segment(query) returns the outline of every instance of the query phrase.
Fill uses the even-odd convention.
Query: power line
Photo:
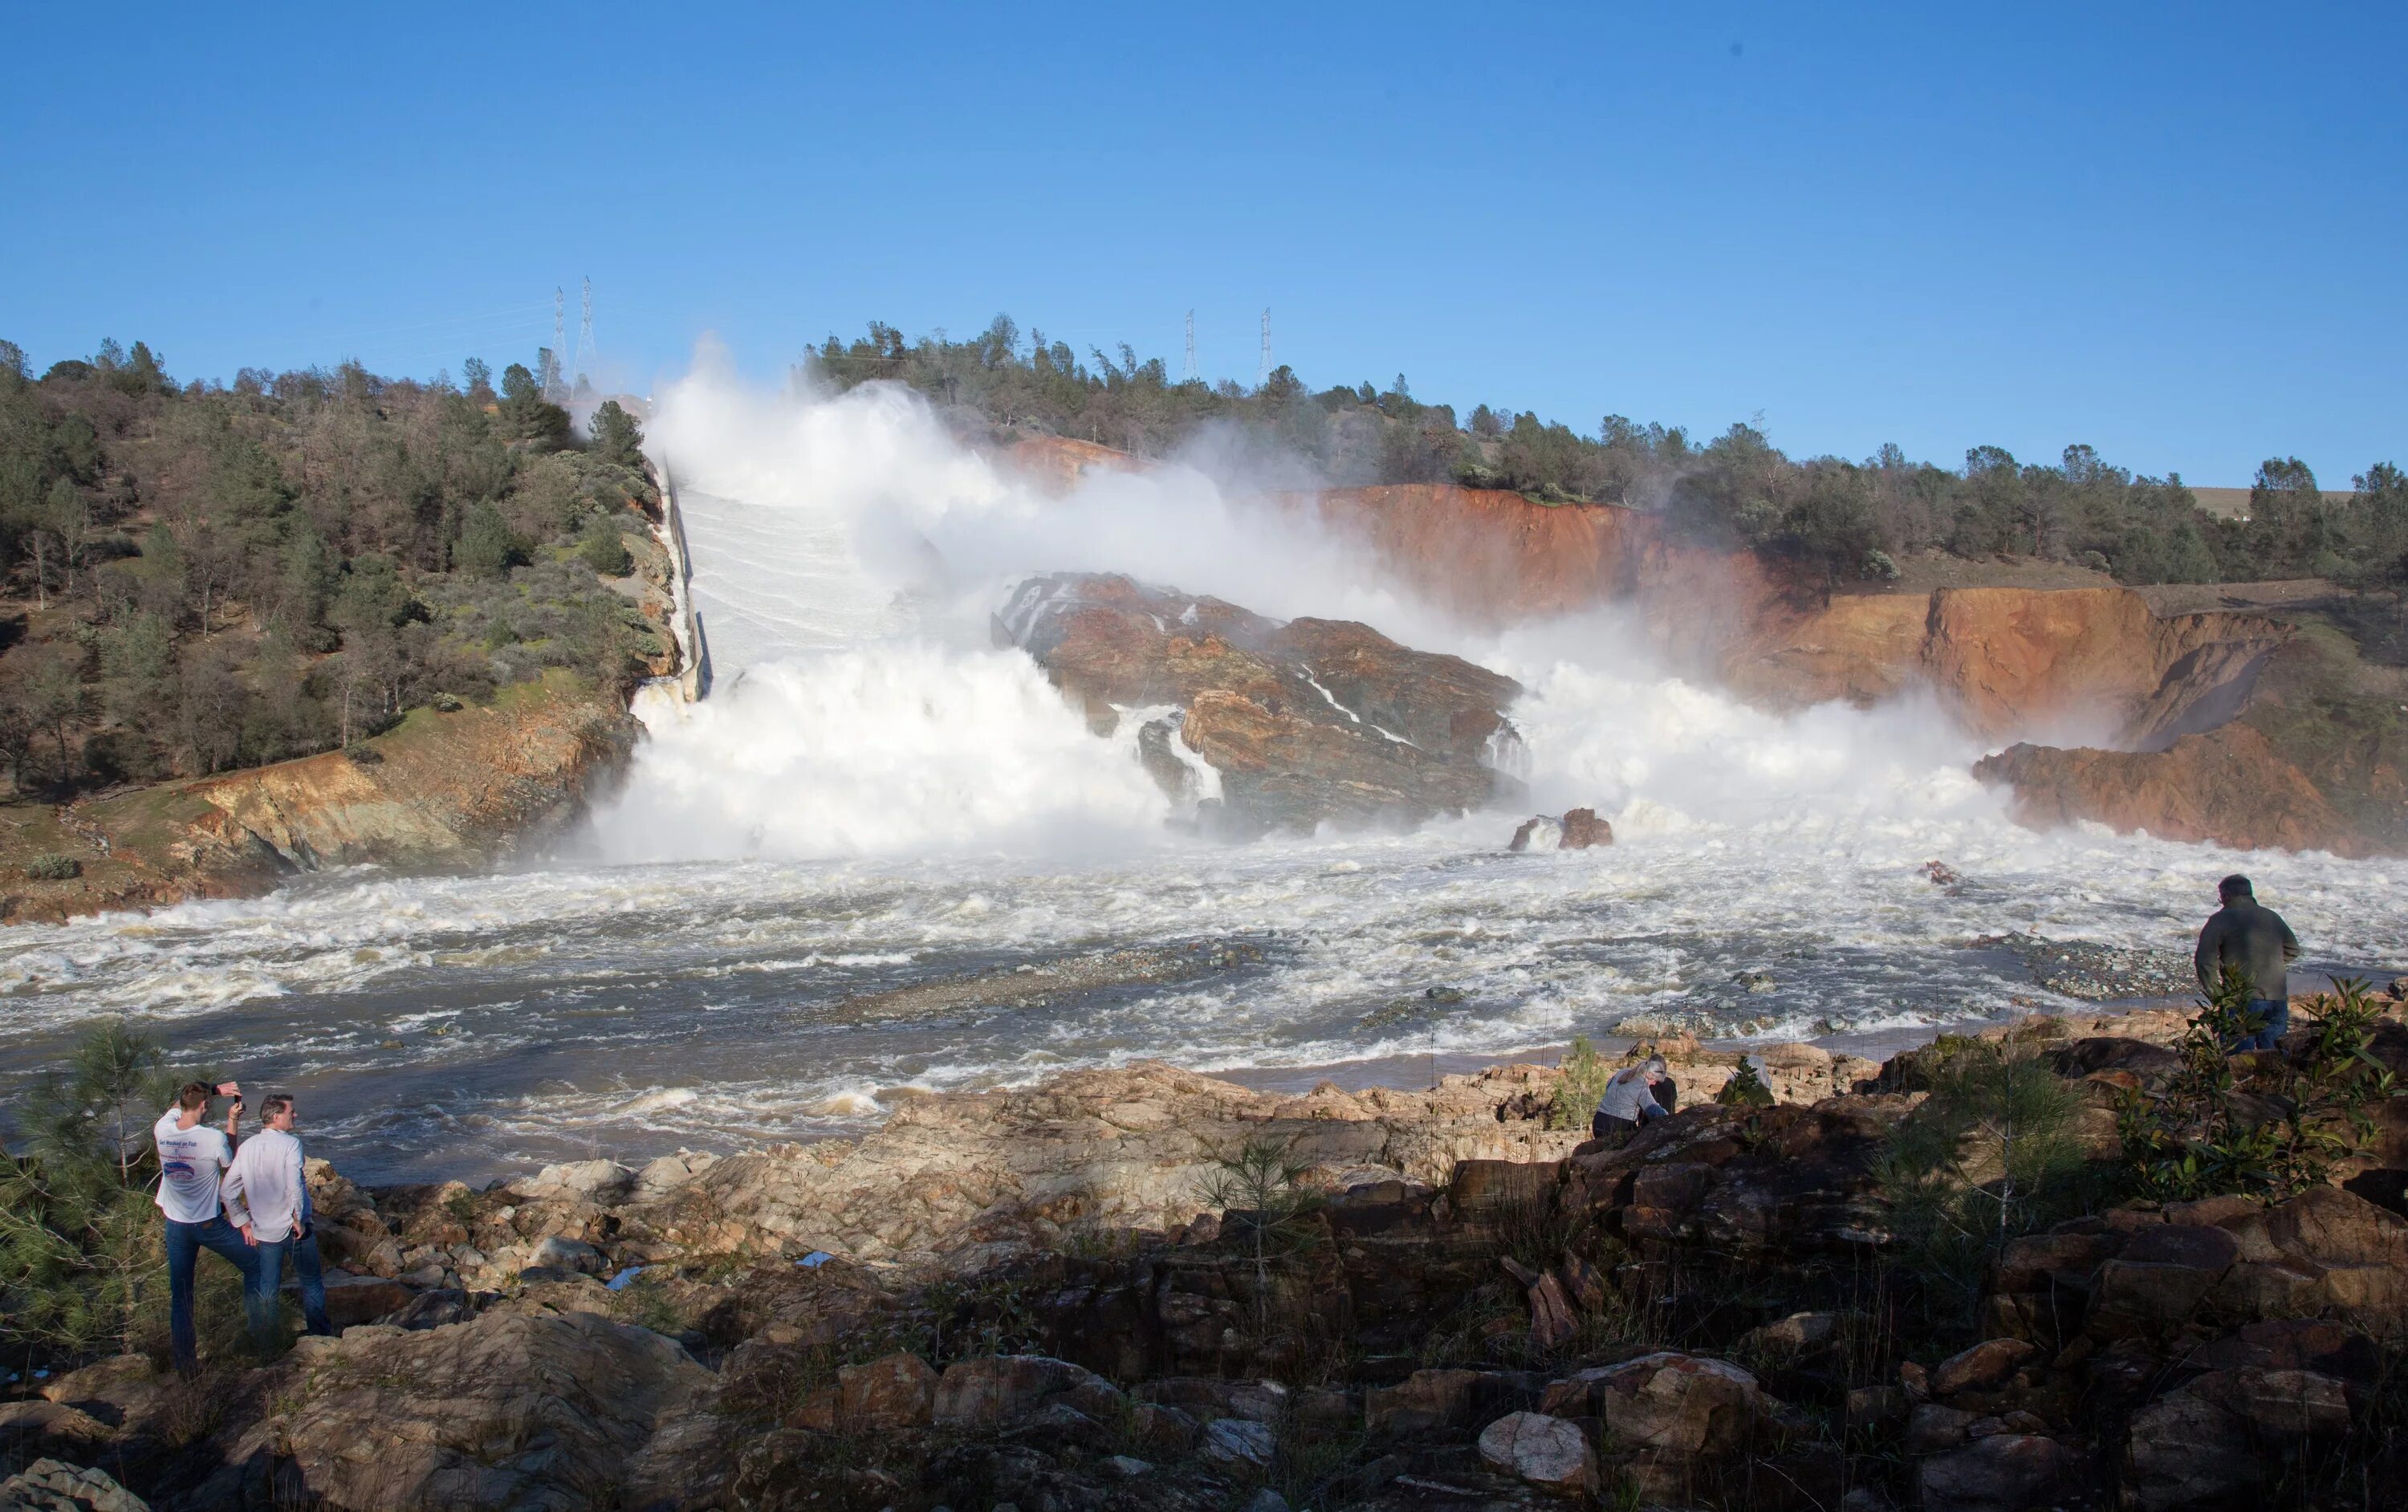
[[[556,285],[553,306],[553,337],[549,352],[548,371],[540,376],[545,397],[554,402],[565,398],[560,374],[562,356],[566,347],[565,312],[565,292]]]
[[[592,283],[589,276],[582,280],[582,312],[573,375],[576,385],[580,388],[590,387],[590,376],[598,364],[598,352],[595,339]]]

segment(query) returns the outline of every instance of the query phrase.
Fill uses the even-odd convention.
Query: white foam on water
[[[649,429],[677,468],[718,691],[698,706],[646,696],[647,740],[581,850],[503,877],[311,877],[275,895],[11,931],[0,1002],[14,1032],[55,1036],[101,1013],[140,1012],[212,1054],[280,1053],[293,1073],[365,1078],[374,1094],[311,1114],[336,1159],[416,1158],[415,1176],[452,1176],[470,1161],[644,1152],[855,1131],[882,1117],[877,1088],[981,1088],[1154,1057],[1208,1071],[1516,1051],[1643,1013],[1713,1002],[1740,968],[1770,973],[1776,990],[1739,1003],[1761,1034],[1910,1027],[2064,1003],[1965,941],[2009,929],[2184,952],[2222,874],[2246,868],[2322,961],[2408,963],[2408,864],[2186,846],[2086,826],[2033,834],[1967,770],[1982,749],[1925,702],[1771,714],[1649,665],[1634,628],[1602,613],[1488,635],[1453,623],[1283,513],[1254,511],[1193,468],[1099,478],[1055,500],[956,446],[919,400],[880,386],[803,402],[751,394],[707,366],[667,392]],[[1290,835],[1235,849],[1182,838],[1135,752],[1141,708],[1099,740],[1023,652],[992,645],[985,618],[1025,573],[1109,568],[1275,614],[1360,618],[1407,644],[1464,653],[1525,683],[1510,762],[1530,785],[1529,805],[1392,834]],[[1233,940],[1259,949],[1257,964],[1027,1007],[958,1002],[920,1020],[859,1022],[845,1004],[897,986],[1168,942]],[[1612,820],[1618,843],[1586,852],[1501,853],[1521,818],[1586,805]],[[1936,858],[1969,880],[1943,892],[1920,874]]]

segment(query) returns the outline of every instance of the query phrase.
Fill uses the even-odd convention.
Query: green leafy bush
[[[578,558],[598,576],[613,578],[626,577],[633,569],[633,560],[623,540],[619,521],[608,515],[597,514],[589,519],[580,535]]]
[[[58,853],[45,853],[35,856],[23,865],[24,874],[31,880],[66,880],[81,877],[82,863],[75,858]]]
[[[146,1188],[157,1176],[156,1156],[147,1141],[150,1124],[171,1095],[161,1045],[123,1020],[111,1020],[87,1034],[67,1070],[41,1077],[10,1112],[22,1144],[0,1163],[0,1338],[53,1357],[74,1357],[103,1346],[136,1350],[164,1324],[165,1295],[163,1230]]]
[[[1586,1036],[1575,1036],[1559,1067],[1561,1076],[1545,1113],[1545,1126],[1551,1130],[1569,1130],[1587,1127],[1614,1069],[1605,1060]]]
[[[2142,1191],[2162,1200],[2187,1200],[2216,1194],[2244,1194],[2275,1201],[2325,1182],[2336,1166],[2364,1148],[2376,1132],[2372,1110],[2382,1102],[2408,1092],[2370,1051],[2380,1011],[2366,982],[2348,978],[2301,1006],[2311,1033],[2296,1059],[2278,1050],[2234,1056],[2225,1048],[2260,1026],[2247,1009],[2251,985],[2229,967],[2222,980],[2203,1003],[2177,1048],[2181,1063],[2160,1091],[2132,1090],[2119,1103],[2118,1131],[2130,1174]]]
[[[1761,1078],[1752,1062],[1742,1059],[1732,1077],[1715,1093],[1714,1101],[1722,1105],[1744,1107],[1765,1107],[1773,1105],[1775,1100],[1770,1090]]]

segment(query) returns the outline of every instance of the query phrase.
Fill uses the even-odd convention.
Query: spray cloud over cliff
[[[1996,804],[1963,773],[1977,749],[1928,704],[1775,717],[1654,668],[1639,630],[1610,610],[1501,631],[1466,625],[1393,579],[1358,546],[1322,530],[1312,513],[1215,480],[1231,453],[1205,436],[1190,456],[1137,471],[1092,468],[1065,492],[963,446],[920,396],[895,385],[870,384],[837,395],[769,393],[745,384],[707,347],[689,376],[667,387],[649,425],[650,445],[679,478],[719,688],[699,706],[653,706],[650,738],[624,792],[595,826],[603,852],[618,860],[910,855],[959,850],[1048,854],[1165,844],[1169,806],[1137,764],[1127,720],[1116,739],[1096,739],[1025,654],[993,645],[988,618],[1013,584],[1034,572],[1108,571],[1220,597],[1267,614],[1361,620],[1407,645],[1454,652],[1517,677],[1529,691],[1513,714],[1528,740],[1533,803],[1548,810],[1592,804],[1636,831],[1752,823],[1766,816],[1995,815]]]

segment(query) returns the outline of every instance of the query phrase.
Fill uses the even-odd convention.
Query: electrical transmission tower
[[[1195,325],[1195,314],[1192,308],[1186,315],[1185,325],[1185,352],[1182,377],[1184,380],[1195,380],[1199,377],[1197,361]]]
[[[560,369],[566,349],[565,321],[565,292],[556,285],[555,293],[553,338],[550,352],[549,371],[541,375],[545,397],[555,403],[566,397],[560,373]]]
[[[592,285],[590,276],[583,278],[581,321],[574,365],[572,369],[575,389],[581,392],[592,388],[591,375],[598,364],[598,353],[595,339]]]
[[[1262,312],[1261,322],[1261,341],[1258,386],[1266,385],[1272,371],[1272,357],[1270,312],[1267,307]]]

